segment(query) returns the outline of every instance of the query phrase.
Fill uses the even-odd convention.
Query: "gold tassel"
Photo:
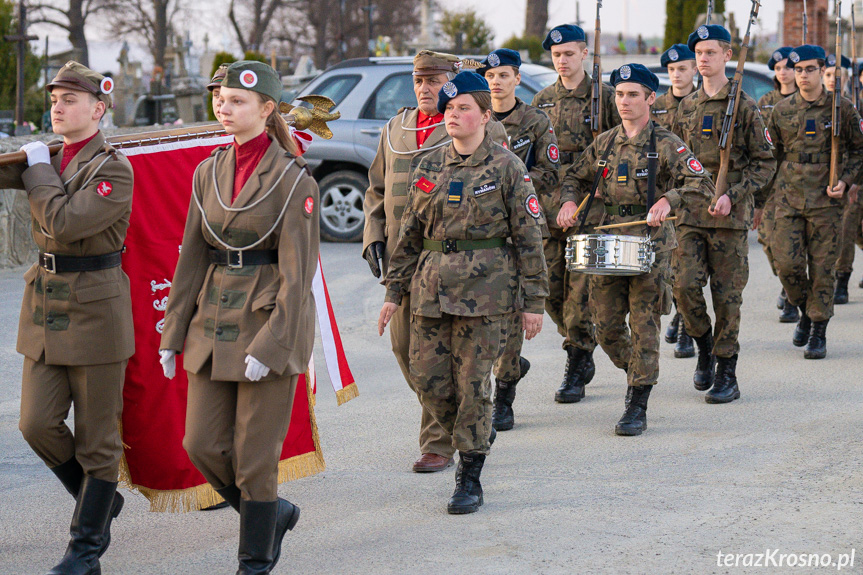
[[[355,382],[340,390],[336,391],[337,403],[339,406],[354,398],[358,397],[359,393],[358,387]]]

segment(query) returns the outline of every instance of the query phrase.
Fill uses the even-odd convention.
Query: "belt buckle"
[[[232,269],[239,269],[243,267],[243,252],[239,250],[227,250],[227,268]],[[232,256],[236,253],[236,263],[234,263]]]
[[[456,240],[448,239],[443,241],[442,250],[444,254],[448,254],[453,252],[457,252],[457,244]]]
[[[631,215],[630,212],[629,214],[630,209],[628,205],[619,205],[618,208],[619,216],[623,217]]]
[[[43,253],[42,258],[41,267],[51,274],[56,274],[56,259],[54,254],[50,253]]]

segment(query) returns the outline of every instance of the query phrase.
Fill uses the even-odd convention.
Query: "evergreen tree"
[[[707,12],[707,0],[666,0],[666,22],[664,40],[664,50],[676,43],[686,43],[689,35],[694,31],[698,16]],[[725,10],[725,0],[714,0],[713,14],[723,14]]]

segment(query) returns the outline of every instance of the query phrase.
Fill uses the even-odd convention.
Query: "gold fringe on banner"
[[[139,492],[150,500],[150,512],[183,512],[196,511],[222,502],[223,498],[207,483],[190,488],[175,490],[156,490],[132,483],[127,460],[123,452],[120,463],[120,483],[125,487]],[[310,476],[324,471],[326,467],[321,447],[314,409],[315,400],[311,388],[310,379],[306,377],[307,396],[309,404],[310,424],[315,451],[299,455],[279,462],[278,484]],[[120,423],[120,432],[122,438],[122,424]]]
[[[340,390],[336,391],[337,403],[339,406],[354,398],[358,397],[359,393],[358,387],[355,382]]]

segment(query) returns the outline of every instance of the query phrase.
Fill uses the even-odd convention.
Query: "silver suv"
[[[363,208],[364,193],[368,186],[368,170],[375,156],[382,128],[404,106],[416,106],[412,75],[412,58],[405,57],[349,59],[328,69],[304,87],[298,95],[319,94],[332,98],[342,119],[329,123],[334,135],[330,141],[315,136],[313,143],[304,156],[312,169],[320,188],[322,238],[330,241],[359,241],[362,237],[364,221]],[[551,68],[525,63],[521,68],[522,83],[515,91],[518,97],[529,103],[536,93],[556,80],[557,74]]]

